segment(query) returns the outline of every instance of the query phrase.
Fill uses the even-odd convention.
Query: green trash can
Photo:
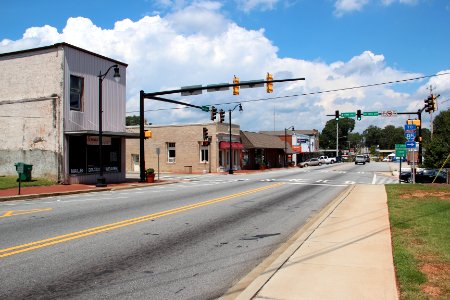
[[[32,177],[32,166],[34,165],[27,164],[20,162],[15,164],[16,170],[20,179],[20,181],[31,181]]]

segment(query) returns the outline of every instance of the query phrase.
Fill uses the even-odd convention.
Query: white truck
[[[322,164],[334,164],[336,162],[336,158],[335,157],[321,156],[320,155],[319,160]]]

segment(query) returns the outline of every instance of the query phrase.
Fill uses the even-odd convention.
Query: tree
[[[126,116],[126,126],[135,126],[139,125],[140,121],[140,116],[132,115],[134,116]],[[148,123],[147,119],[144,118],[144,124],[147,125],[148,125]]]
[[[382,135],[380,139],[379,144],[380,148],[385,149],[395,149],[395,144],[402,144],[406,142],[406,139],[404,135],[404,129],[401,127],[396,127],[392,125],[388,125],[383,129],[382,130]]]
[[[434,120],[433,125],[434,131],[430,142],[425,144],[425,148],[426,150],[424,158],[424,163],[426,167],[436,168],[445,167],[450,167],[450,158],[448,161],[447,158],[450,153],[450,143],[449,139],[450,135],[450,109],[440,113]],[[445,165],[444,164],[445,161],[447,161]]]
[[[382,129],[376,126],[370,125],[363,133],[365,140],[365,146],[367,147],[380,145],[380,149],[384,149],[381,144],[382,133]]]
[[[338,131],[339,139],[339,149],[347,148],[348,143],[347,142],[349,133],[353,131],[355,126],[355,120],[353,119],[345,118],[338,121],[334,119],[327,121],[327,122],[320,136],[320,144],[319,144],[322,149],[336,149],[336,125],[338,122],[339,128],[339,133]]]

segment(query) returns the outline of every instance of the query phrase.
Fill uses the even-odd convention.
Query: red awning
[[[243,149],[243,145],[241,143],[237,142],[232,142],[231,144],[231,148],[234,149]],[[230,143],[228,142],[222,142],[224,141],[220,142],[219,147],[221,149],[229,149],[230,147]]]

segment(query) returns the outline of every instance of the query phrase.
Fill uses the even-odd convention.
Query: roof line
[[[34,48],[27,49],[16,51],[4,53],[0,53],[0,57],[4,57],[14,55],[28,53],[50,49],[61,47],[69,47],[80,51],[100,58],[108,60],[117,64],[119,64],[126,67],[129,65],[128,64],[99,54],[79,47],[73,45],[65,42],[60,42],[62,43],[57,43],[52,45]]]

